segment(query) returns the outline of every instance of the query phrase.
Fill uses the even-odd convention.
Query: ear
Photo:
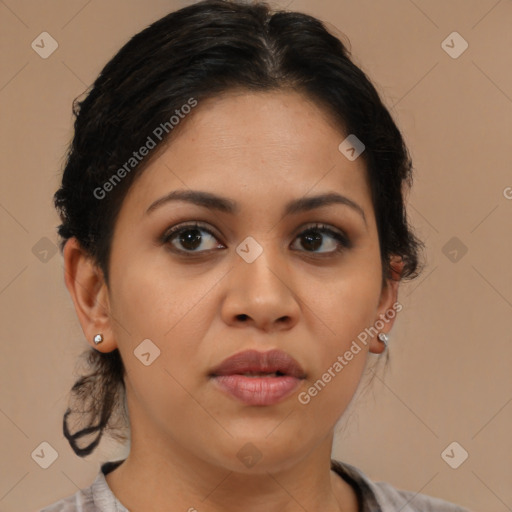
[[[391,330],[398,312],[402,309],[402,305],[398,301],[398,290],[403,269],[404,263],[403,259],[397,255],[390,258],[391,268],[391,277],[385,280],[381,290],[381,294],[377,311],[377,315],[374,322],[374,327],[381,333],[388,334]],[[375,335],[371,340],[369,352],[380,354],[385,350],[385,346]]]
[[[89,344],[97,350],[103,352],[110,352],[117,347],[113,334],[108,293],[108,289],[104,279],[103,273],[88,254],[81,246],[77,239],[73,237],[66,242],[63,252],[65,275],[65,283],[74,303],[75,309],[83,331]],[[100,344],[96,345],[93,340],[96,334],[103,334],[103,340]]]

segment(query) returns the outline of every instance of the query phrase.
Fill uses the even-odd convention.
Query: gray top
[[[384,482],[373,482],[360,470],[354,466],[332,459],[332,469],[354,488],[359,502],[359,512],[472,512],[467,509],[440,499],[408,491],[397,489]],[[115,497],[104,476],[121,464],[124,460],[103,463],[95,480],[91,485],[40,510],[37,512],[131,512]]]

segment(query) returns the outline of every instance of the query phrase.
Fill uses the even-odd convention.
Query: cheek
[[[359,270],[351,269],[340,273],[336,279],[330,281],[329,285],[323,284],[322,293],[310,293],[308,304],[310,321],[315,325],[312,329],[318,339],[313,356],[317,370],[309,379],[303,395],[298,397],[304,413],[313,422],[315,417],[322,416],[329,423],[335,423],[346,408],[356,391],[366,364],[368,349],[367,338],[357,338],[376,321],[376,312],[380,297],[380,274],[371,267],[362,266]],[[361,268],[368,268],[368,272],[362,272]]]
[[[380,299],[381,288],[380,275],[372,265],[362,265],[357,268],[346,267],[330,278],[332,279],[306,283],[307,289],[305,293],[307,308],[319,327],[326,336],[324,344],[328,347],[330,352],[336,349],[340,350],[363,330],[373,324]]]
[[[134,343],[136,339],[153,338],[164,344],[173,338],[173,334],[188,327],[199,328],[197,323],[187,322],[188,317],[197,317],[197,310],[201,308],[201,301],[208,293],[215,281],[215,276],[191,279],[182,273],[177,272],[171,273],[168,266],[162,265],[157,261],[152,265],[148,265],[148,260],[137,262],[134,258],[122,265],[123,272],[113,276],[112,287],[114,294],[111,304],[111,310],[115,319],[125,327],[125,333],[122,329],[118,332],[123,339],[128,331]]]
[[[201,341],[207,337],[215,309],[212,305],[215,284],[221,277],[214,272],[194,278],[184,273],[171,272],[168,267],[156,263],[151,266],[147,264],[137,264],[135,258],[118,266],[124,270],[112,276],[113,296],[111,306],[115,336],[124,362],[136,393],[150,403],[160,399],[164,405],[173,402],[172,410],[181,405],[186,407],[190,398],[177,383],[181,383],[189,388],[198,383],[191,383],[196,372],[201,372],[201,365],[196,362]],[[147,367],[137,355],[148,351],[152,354],[148,358],[154,361]]]
[[[131,394],[138,405],[136,409],[142,408],[151,420],[168,426],[172,419],[172,411],[181,410],[186,411],[195,405],[186,391],[193,369],[199,369],[194,361],[197,357],[197,342],[204,337],[204,317],[200,300],[208,288],[204,283],[193,285],[183,276],[169,276],[169,271],[155,266],[138,264],[135,259],[118,264],[124,270],[112,275],[112,286],[113,294],[111,306],[115,335],[126,369]],[[145,362],[143,354],[150,352]]]
[[[324,372],[317,374],[297,396],[297,406],[302,428],[318,429],[320,422],[322,430],[329,431],[342,417],[354,396],[359,385],[366,361],[366,351],[362,350],[344,365],[338,362],[338,367],[335,363],[335,358],[325,367]]]
[[[315,362],[315,372],[311,374],[297,398],[305,422],[313,424],[321,418],[325,425],[332,426],[337,422],[354,396],[366,365],[368,350],[368,343],[357,338],[365,329],[373,324],[379,289],[369,283],[364,287],[359,279],[356,286],[332,287],[329,293],[330,301],[324,296],[316,299],[314,309],[321,312],[324,322],[318,322],[324,335],[320,336],[311,357]]]

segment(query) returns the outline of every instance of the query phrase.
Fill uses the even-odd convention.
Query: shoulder
[[[68,496],[37,511],[38,512],[97,512],[99,509],[95,507],[92,497],[91,487],[77,491],[75,494]]]
[[[386,482],[376,482],[369,479],[362,470],[352,465],[333,460],[333,467],[337,472],[354,485],[357,489],[359,498],[363,503],[363,510],[370,512],[394,512],[399,510],[402,512],[472,512],[461,506],[437,498],[414,492],[396,488]]]
[[[459,505],[434,497],[423,494],[396,488],[386,482],[372,482],[371,487],[383,508],[383,512],[389,510],[400,510],[409,512],[471,512]]]
[[[125,512],[126,510],[117,500],[111,491],[106,481],[103,470],[108,464],[103,466],[97,475],[93,483],[88,487],[80,490],[75,493],[45,507],[36,512]]]

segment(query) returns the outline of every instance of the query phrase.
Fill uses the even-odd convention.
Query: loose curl
[[[110,247],[116,219],[126,193],[174,132],[161,139],[155,149],[130,172],[101,200],[94,194],[143,144],[156,127],[164,123],[193,96],[198,102],[235,89],[255,91],[290,90],[302,93],[327,111],[345,134],[355,134],[366,146],[361,156],[366,164],[377,224],[384,281],[389,278],[397,280],[412,279],[419,275],[419,251],[423,244],[414,234],[407,220],[403,197],[412,184],[412,163],[400,132],[366,74],[351,61],[349,49],[317,19],[302,13],[273,10],[265,3],[247,4],[241,1],[206,0],[170,13],[131,38],[105,66],[83,100],[73,102],[74,134],[68,150],[61,186],[53,198],[61,220],[58,230],[61,251],[69,238],[74,237],[102,271],[108,286]],[[118,348],[110,353],[102,353],[92,348],[87,352],[91,372],[76,382],[71,391],[81,404],[89,399],[88,426],[71,435],[66,422],[73,409],[66,410],[63,423],[64,434],[77,455],[86,456],[97,446],[104,431],[111,426],[113,413],[124,397],[124,367]],[[96,432],[96,439],[87,446],[79,448],[77,439]],[[403,268],[393,265],[393,256],[401,261]]]

